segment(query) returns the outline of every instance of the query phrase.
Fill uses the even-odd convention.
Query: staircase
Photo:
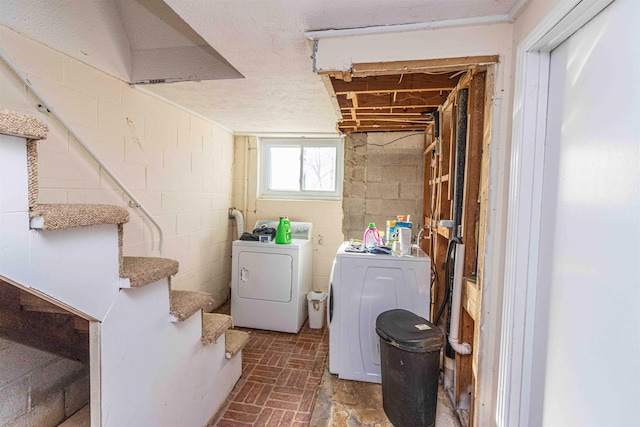
[[[46,316],[69,316],[72,322],[63,322],[69,330],[67,335],[88,334],[88,350],[78,345],[76,360],[89,359],[91,378],[91,406],[79,412],[67,425],[118,426],[203,426],[214,416],[241,375],[241,350],[248,339],[248,333],[232,329],[232,318],[226,315],[204,313],[203,309],[214,302],[208,293],[171,289],[171,277],[178,272],[178,263],[171,259],[123,256],[123,226],[129,219],[129,212],[122,207],[103,205],[38,205],[37,164],[37,142],[45,138],[48,130],[44,123],[22,114],[0,109],[0,280],[20,289],[19,308],[10,312],[11,316],[34,317],[49,324]],[[70,342],[59,346],[72,356],[74,344]],[[45,338],[28,344],[47,346]],[[21,339],[14,329],[14,339]]]

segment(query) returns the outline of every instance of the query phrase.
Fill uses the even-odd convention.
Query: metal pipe
[[[69,133],[100,167],[122,190],[130,199],[134,203],[137,208],[141,210],[158,231],[159,235],[159,250],[162,251],[163,241],[163,233],[162,228],[142,204],[128,189],[120,179],[116,177],[106,165],[101,161],[97,155],[89,146],[84,143],[82,139],[56,111],[47,101],[44,97],[33,85],[28,79],[17,67],[5,53],[0,48],[0,57],[16,75],[31,91],[47,110],[66,128]]]
[[[456,126],[455,157],[455,176],[453,206],[454,236],[459,237],[461,233],[460,227],[462,219],[465,165],[466,161],[467,129],[467,111],[468,89],[460,89],[457,94]]]

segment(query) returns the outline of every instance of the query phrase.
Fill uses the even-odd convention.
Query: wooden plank
[[[350,99],[352,103],[352,107],[350,111],[352,120],[355,121],[356,125],[358,126],[360,125],[360,121],[358,117],[357,116],[356,111],[358,107],[358,99],[357,94],[353,92],[349,92],[348,94],[347,92],[347,99]]]
[[[463,274],[467,276],[476,274],[477,224],[479,220],[479,201],[482,149],[484,134],[484,119],[485,73],[483,72],[475,75],[470,82],[469,91],[468,116],[468,125],[464,188],[464,198],[462,220],[462,240],[466,247]]]
[[[51,297],[50,296],[37,291],[31,288],[26,287],[10,279],[0,275],[0,282],[4,281],[4,282],[9,284],[19,289],[24,292],[31,294],[37,297],[61,308],[72,314],[77,315],[83,318],[90,320],[96,320],[91,317],[73,307],[66,304]]]
[[[77,331],[84,332],[89,332],[89,321],[87,321],[87,320],[74,315],[73,319],[74,327]]]
[[[346,126],[339,125],[339,129],[345,133],[349,134],[355,132],[377,132],[400,131],[423,131],[425,128],[425,126],[412,125],[388,125],[390,124],[380,125],[376,124],[372,125],[363,125],[358,126],[354,125]]]
[[[464,394],[471,392],[471,396],[469,398],[473,399],[472,382],[473,375],[472,368],[472,360],[473,354],[466,355],[456,354],[455,386],[454,391],[455,405],[458,406]],[[464,308],[460,312],[459,336],[460,342],[464,342],[473,343],[475,323]],[[468,396],[464,396],[466,401]]]
[[[383,108],[387,107],[410,108],[429,108],[436,109],[445,101],[450,92],[449,90],[438,91],[424,90],[414,90],[409,92],[396,91],[378,92],[353,92],[358,94],[359,98],[359,108]],[[353,107],[351,100],[347,98],[346,94],[337,94],[336,99],[340,108],[349,108]]]
[[[426,155],[435,149],[436,143],[435,139],[431,144],[430,143],[424,151],[423,154]]]
[[[432,185],[440,183],[448,182],[449,180],[449,174],[447,174],[445,175],[440,177],[429,181],[429,184]]]
[[[0,336],[18,343],[82,362],[89,361],[89,343],[86,334],[79,333],[74,329],[71,315],[54,313],[32,312],[22,311],[20,305],[20,293],[24,291],[0,279]]]
[[[423,188],[423,207],[422,211],[423,223],[427,228],[426,232],[422,232],[422,240],[418,244],[428,255],[431,251],[430,250],[431,243],[430,238],[431,231],[428,222],[431,215],[431,195],[433,190],[432,186],[424,185]],[[425,150],[423,182],[428,182],[432,171],[432,165],[433,153]],[[433,128],[433,124],[430,124],[424,134],[424,145],[426,146],[435,145],[435,142]]]
[[[458,79],[450,79],[451,74],[412,74],[404,75],[396,72],[395,75],[385,75],[369,77],[355,77],[349,82],[338,79],[333,79],[332,83],[336,94],[345,94],[351,91],[360,93],[403,92],[409,93],[417,91],[430,90],[434,91],[445,90],[451,90],[457,86]]]
[[[449,136],[450,138],[448,162],[447,168],[450,175],[452,184],[448,188],[447,200],[451,201],[453,199],[453,195],[455,184],[455,176],[456,172],[455,163],[456,134],[457,112],[456,104],[452,102],[450,112],[451,110],[450,132]],[[451,202],[450,207],[449,219],[453,219],[453,207]],[[456,100],[455,92],[451,98]]]
[[[487,68],[485,79],[484,123],[482,158],[481,163],[480,196],[479,232],[478,243],[478,271],[477,276],[478,298],[477,304],[480,311],[484,305],[482,289],[484,288],[484,270],[486,246],[488,208],[488,189],[490,164],[492,106],[493,95],[494,91],[495,67],[491,66]],[[480,328],[481,322],[476,322],[474,337],[473,348],[479,348],[479,341],[481,333]],[[475,381],[472,397],[472,402],[478,402],[481,398],[480,394],[482,390]],[[473,363],[473,371],[478,373],[479,357],[478,352],[474,352]],[[477,421],[473,419],[470,419],[471,426]]]
[[[464,69],[470,66],[485,64],[494,64],[499,62],[499,55],[487,55],[483,56],[471,56],[451,58],[422,60],[358,63],[352,64],[351,76],[367,76],[388,74],[411,73],[415,73],[429,71],[436,72],[445,69]]]
[[[466,309],[471,318],[475,321],[479,320],[478,319],[478,290],[476,281],[468,277],[464,277],[463,280],[462,296],[461,301],[462,306]]]
[[[453,114],[451,109],[447,109],[441,113],[441,140],[440,148],[441,176],[450,175],[451,152],[452,138]],[[442,190],[442,182],[441,184],[440,201],[439,199],[440,208],[438,220],[445,219],[452,220],[451,211],[451,198],[449,195],[449,185],[446,189],[446,194]]]
[[[439,225],[438,224],[437,229],[438,234],[449,240],[451,239],[451,230],[450,228]]]
[[[43,312],[64,314],[71,315],[70,312],[52,303],[32,294],[25,292],[20,292],[20,303],[22,310],[27,311]]]

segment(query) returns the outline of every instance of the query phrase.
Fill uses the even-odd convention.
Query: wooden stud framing
[[[462,341],[472,343],[473,355],[456,355],[453,397],[454,405],[458,405],[466,393],[471,391],[472,407],[476,390],[475,374],[477,363],[478,333],[481,283],[480,278],[482,272],[478,270],[479,280],[471,280],[472,273],[476,273],[476,256],[482,250],[485,218],[487,214],[482,212],[481,202],[486,196],[487,168],[491,99],[488,94],[493,84],[491,67],[469,66],[464,76],[459,77],[458,85],[448,96],[443,105],[439,107],[440,121],[440,138],[429,143],[425,140],[425,163],[428,167],[425,172],[425,202],[424,213],[425,223],[430,225],[431,240],[423,245],[431,257],[438,281],[433,287],[432,306],[432,321],[443,299],[445,289],[444,270],[446,253],[451,234],[451,229],[441,226],[439,221],[452,219],[452,201],[453,183],[451,178],[455,172],[453,153],[455,144],[457,91],[464,87],[469,88],[469,99],[467,115],[467,141],[461,238],[465,245],[464,276],[463,309],[461,313],[459,335]],[[473,422],[473,408],[470,412],[470,426]],[[444,324],[444,318],[440,318],[440,324]],[[479,268],[483,260],[478,260]]]
[[[472,79],[469,86],[468,119],[468,126],[464,191],[464,198],[462,222],[462,241],[468,247],[477,248],[476,224],[479,218],[479,200],[482,147],[484,132],[484,106],[485,84],[485,73],[478,73]],[[463,274],[468,276],[476,272],[476,251],[467,251],[465,255]]]

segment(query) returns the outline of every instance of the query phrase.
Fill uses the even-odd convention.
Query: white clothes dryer
[[[330,336],[329,371],[343,379],[381,383],[380,353],[379,340],[375,330],[377,316],[384,311],[399,308],[408,310],[424,318],[429,320],[430,306],[430,258],[420,249],[416,247],[412,248],[412,255],[401,256],[346,252],[350,242],[345,242],[340,247],[336,255],[332,269],[327,307],[327,316]]]
[[[297,333],[308,316],[306,294],[312,290],[312,223],[291,222],[292,242],[288,244],[277,244],[273,242],[263,242],[235,240],[232,246],[231,314],[235,326],[284,332]],[[263,225],[276,228],[279,221],[258,221],[256,228]]]

